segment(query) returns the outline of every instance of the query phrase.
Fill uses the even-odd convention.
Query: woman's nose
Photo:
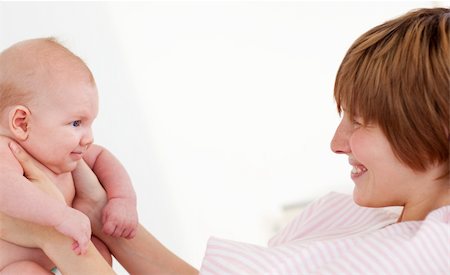
[[[343,119],[338,126],[332,139],[330,144],[331,150],[335,153],[339,154],[343,154],[350,153],[351,151],[349,144],[349,139],[352,133],[352,129],[348,123]]]

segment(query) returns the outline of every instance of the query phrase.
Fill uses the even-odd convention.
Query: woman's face
[[[331,148],[333,152],[347,155],[349,163],[352,167],[350,175],[355,185],[353,195],[355,202],[362,206],[372,207],[395,206],[405,205],[413,193],[415,184],[411,184],[418,181],[419,174],[404,164],[395,156],[389,143],[379,126],[375,125],[363,125],[363,121],[358,118],[350,118],[344,111],[344,115],[336,131],[331,143]]]

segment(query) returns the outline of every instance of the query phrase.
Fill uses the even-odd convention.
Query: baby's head
[[[334,94],[339,112],[344,110],[350,118],[358,117],[366,123],[378,125],[386,136],[395,155],[405,164],[416,171],[424,171],[432,164],[448,163],[449,153],[449,111],[450,77],[450,10],[442,8],[416,10],[373,28],[358,38],[350,48],[344,58],[337,74]],[[448,165],[444,175],[448,176]]]
[[[97,114],[98,106],[98,96],[94,79],[89,69],[81,59],[53,39],[42,38],[23,41],[16,44],[7,49],[0,54],[0,133],[14,139],[43,164],[56,173],[66,172],[74,169],[77,162],[92,141],[91,125]]]

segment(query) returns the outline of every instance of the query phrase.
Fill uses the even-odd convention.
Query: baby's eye
[[[81,125],[81,120],[77,120],[75,121],[74,121],[71,123],[73,127],[77,127]]]

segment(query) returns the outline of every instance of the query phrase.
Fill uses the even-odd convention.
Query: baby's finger
[[[127,239],[131,239],[135,237],[136,233],[136,230],[135,229],[131,229],[128,231],[128,235],[127,233],[125,237]]]
[[[113,237],[120,237],[123,230],[116,226],[114,232],[112,234]]]
[[[135,237],[137,233],[137,230],[135,229],[134,228],[130,234],[129,233],[128,239],[131,239]]]
[[[79,243],[80,253],[82,255],[86,254],[89,242],[89,240],[83,238],[82,240],[77,243]]]
[[[121,235],[121,237],[126,238],[128,238],[128,236],[131,232],[132,229],[129,227],[128,227],[124,229]]]
[[[105,222],[103,228],[103,232],[108,235],[112,236],[115,230],[115,226],[114,224],[110,222]]]
[[[78,242],[75,241],[72,245],[72,249],[76,255],[81,255],[81,249],[78,243]]]
[[[123,229],[118,231],[120,232],[120,233],[118,237],[123,237],[124,238],[128,233],[126,228]]]
[[[102,214],[102,224],[106,225],[108,223],[108,219],[109,215],[107,211],[105,210],[107,209],[103,209]]]

